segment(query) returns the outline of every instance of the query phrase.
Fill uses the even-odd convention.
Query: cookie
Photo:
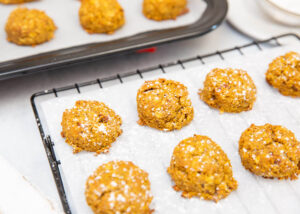
[[[298,53],[294,52],[290,52],[278,57],[269,64],[269,67],[266,73],[266,80],[270,85],[279,90],[280,93],[286,96],[299,97],[300,97],[300,56]]]
[[[187,0],[144,0],[143,5],[143,14],[149,19],[151,19],[157,21],[167,20],[171,19],[175,19],[179,16],[184,14],[188,12],[187,5]]]
[[[204,82],[204,88],[199,90],[200,99],[201,99],[212,108],[216,108],[222,112],[226,112],[237,113],[244,111],[248,111],[252,109],[256,98],[256,87],[253,81],[246,71],[239,69],[234,69],[230,68],[224,69],[216,68],[208,73]]]
[[[248,170],[255,174],[266,178],[291,179],[297,179],[297,177],[300,172],[300,142],[295,137],[294,133],[286,128],[278,125],[264,124],[266,125],[259,126],[252,124],[249,128],[242,133],[239,142],[239,152],[243,166]]]
[[[157,80],[147,81],[142,85],[138,91],[136,99],[137,99],[137,106],[138,114],[140,119],[138,123],[141,125],[146,125],[150,127],[165,131],[170,131],[176,129],[180,129],[188,124],[193,120],[194,112],[191,101],[188,96],[188,92],[186,87],[182,84],[176,81],[163,79],[162,78]]]
[[[195,196],[207,200],[212,200],[216,202],[228,196],[232,191],[236,190],[238,185],[237,182],[233,177],[232,166],[226,154],[219,145],[218,145],[207,136],[195,135],[194,136],[183,140],[175,147],[168,170],[168,172],[175,184],[174,189],[177,191],[182,191],[182,196],[188,198]]]
[[[34,46],[39,44],[44,43],[50,40],[54,37],[55,30],[57,29],[52,19],[44,12],[39,10],[33,9],[21,8],[17,8],[11,12],[8,19],[6,23],[5,29],[7,36],[7,40],[18,45],[30,46]]]
[[[112,161],[98,167],[96,171],[87,179],[85,193],[87,203],[91,208],[95,214],[105,213],[140,214],[149,214],[154,211],[149,207],[153,198],[151,193],[150,184],[147,173],[131,162],[121,161]]]
[[[19,4],[29,2],[34,1],[36,0],[0,0],[0,3],[7,4]]]
[[[79,10],[79,16],[80,22],[83,28],[89,33],[102,33],[111,34],[124,25],[125,21],[124,13],[123,9],[117,0],[81,0],[81,6]]]
[[[94,101],[87,101],[81,100],[76,102],[75,106],[73,108],[65,110],[63,114],[62,121],[62,131],[61,135],[65,138],[66,143],[67,143],[73,147],[74,154],[83,150],[92,152],[101,153],[108,152],[108,151],[112,144],[122,132],[121,127],[122,121],[120,117],[111,109],[102,102]]]

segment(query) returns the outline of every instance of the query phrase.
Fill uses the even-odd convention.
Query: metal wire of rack
[[[248,47],[255,46],[259,52],[264,50],[263,45],[269,45],[273,47],[277,47],[282,45],[279,40],[282,38],[286,38],[290,37],[296,39],[294,40],[300,41],[300,37],[295,34],[290,33],[277,36],[264,40],[258,41],[254,41],[250,43],[244,45],[231,48],[203,55],[198,55],[194,57],[184,59],[180,59],[174,62],[171,62],[133,71],[128,72],[100,79],[79,83],[58,88],[54,88],[36,93],[32,95],[30,99],[33,110],[40,133],[42,140],[50,166],[56,185],[60,198],[63,208],[65,213],[70,214],[72,213],[69,205],[64,187],[64,185],[59,166],[61,163],[56,157],[54,148],[55,144],[51,139],[50,135],[46,134],[46,132],[43,126],[38,108],[36,101],[36,98],[41,97],[47,95],[54,95],[54,97],[58,97],[60,92],[76,89],[77,93],[81,93],[81,88],[88,86],[94,85],[98,85],[101,90],[103,87],[103,83],[115,80],[119,80],[120,84],[124,83],[123,78],[137,75],[139,78],[143,79],[144,78],[143,74],[156,70],[160,70],[162,73],[166,73],[166,68],[178,65],[183,69],[186,69],[185,63],[196,61],[200,61],[202,65],[206,64],[204,59],[215,56],[218,56],[221,60],[225,60],[224,54],[235,51],[240,55],[244,55],[243,50]]]

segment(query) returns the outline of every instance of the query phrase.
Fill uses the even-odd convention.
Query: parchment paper
[[[300,212],[300,179],[295,181],[266,179],[253,175],[242,166],[238,152],[238,143],[241,133],[253,123],[260,125],[267,123],[282,125],[293,131],[300,141],[300,99],[285,97],[267,84],[264,76],[269,63],[275,57],[291,50],[300,51],[300,45],[294,45],[288,47],[276,48],[253,55],[237,57],[232,59],[184,70],[181,69],[149,78],[154,79],[161,77],[177,80],[185,84],[188,88],[195,112],[194,119],[191,124],[178,131],[170,132],[163,132],[150,128],[137,125],[138,118],[136,108],[136,92],[144,81],[139,79],[119,84],[102,89],[96,89],[86,93],[51,99],[42,103],[42,107],[48,128],[55,145],[55,151],[61,164],[67,195],[74,213],[92,213],[86,203],[84,193],[86,179],[98,166],[111,160],[125,160],[132,161],[137,165],[148,172],[154,197],[152,206],[158,214],[169,214],[229,213],[234,214],[251,213],[255,214],[264,213],[284,213],[295,214]],[[220,145],[227,154],[232,163],[234,177],[238,180],[239,187],[226,198],[216,203],[195,198],[185,199],[172,189],[173,183],[166,171],[174,148],[180,141],[194,134],[207,135]],[[117,112],[123,119],[123,133],[112,146],[109,153],[96,156],[92,153],[84,152],[74,155],[70,146],[66,144],[60,134],[62,113],[67,108],[71,108],[77,99],[86,99],[103,101]],[[206,75],[214,67],[229,67],[246,69],[258,88],[257,100],[252,111],[236,114],[220,113],[216,110],[210,108],[198,98],[197,91],[201,88]]]
[[[173,28],[188,25],[193,23],[201,17],[206,7],[205,1],[199,0],[189,0],[188,7],[190,12],[174,20],[158,22],[147,19],[142,13],[142,0],[119,0],[119,2],[125,11],[126,24],[112,35],[100,34],[96,34],[90,35],[83,30],[79,22],[78,12],[80,5],[80,0],[40,0],[40,1],[28,3],[24,5],[25,7],[39,9],[45,11],[54,21],[58,28],[55,34],[55,38],[49,42],[33,47],[28,47],[18,46],[12,43],[6,42],[5,24],[10,12],[19,6],[13,5],[6,5],[0,4],[0,56],[0,62],[6,61],[32,55],[79,45],[97,42],[104,42],[118,39],[135,35],[143,32],[164,29]]]

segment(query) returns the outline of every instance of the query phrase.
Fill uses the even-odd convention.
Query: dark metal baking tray
[[[231,52],[236,52],[241,55],[244,55],[244,50],[251,47],[256,47],[257,51],[264,51],[262,50],[281,46],[280,39],[290,39],[300,42],[300,37],[295,34],[285,34],[260,41],[254,41],[248,44],[227,49],[204,55],[197,55],[197,56],[185,59],[179,59],[175,62],[166,63],[166,64],[155,65],[151,67],[142,69],[138,69],[130,72],[122,73],[102,79],[96,79],[91,81],[79,83],[58,88],[55,88],[35,93],[31,97],[31,103],[37,124],[47,156],[53,175],[63,208],[65,213],[70,214],[72,209],[68,202],[68,198],[65,191],[64,184],[64,180],[61,175],[60,166],[61,162],[56,158],[55,151],[55,144],[52,140],[47,129],[47,127],[43,120],[43,113],[40,107],[40,103],[44,100],[51,99],[54,97],[59,97],[60,93],[68,91],[74,93],[81,93],[82,88],[95,85],[99,87],[100,91],[103,87],[103,83],[118,80],[118,84],[122,84],[125,77],[137,76],[137,78],[142,78],[145,73],[159,70],[164,74],[166,68],[179,65],[179,69],[185,70],[185,64],[194,61],[199,61],[203,64],[205,64],[205,59],[212,57],[218,56],[221,60],[225,60],[227,58],[224,54]]]
[[[122,54],[149,47],[157,46],[162,44],[194,37],[202,35],[211,31],[218,27],[222,22],[227,14],[228,6],[226,0],[205,0],[207,7],[202,17],[193,24],[186,26],[172,29],[152,31],[121,39],[102,43],[94,43],[48,52],[23,58],[0,63],[0,80],[20,76],[26,74],[55,69],[77,63],[82,63],[97,60],[100,58],[107,57],[116,54]]]

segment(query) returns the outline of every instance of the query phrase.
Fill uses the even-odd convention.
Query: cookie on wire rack
[[[115,113],[115,112],[102,102],[92,101],[78,100],[73,108],[65,110],[63,114],[61,125],[62,125],[62,130],[61,134],[65,139],[66,143],[67,143],[73,147],[74,154],[83,150],[92,152],[96,152],[98,154],[108,152],[109,148],[110,148],[112,143],[121,135],[122,131],[121,127],[122,121],[121,117]]]
[[[142,125],[146,125],[150,127],[165,131],[169,131],[181,128],[189,124],[192,120],[194,116],[194,112],[190,98],[188,96],[188,91],[186,87],[179,82],[171,80],[161,78],[156,80],[146,81],[140,88],[137,93],[137,107],[139,118],[138,124]]]
[[[153,197],[151,193],[150,182],[148,178],[148,173],[138,167],[131,162],[123,161],[112,161],[98,167],[94,173],[87,179],[85,193],[87,203],[90,206],[94,213],[106,213],[139,214],[150,214],[154,211],[150,207]]]
[[[182,191],[182,196],[188,198],[196,196],[206,200],[212,200],[216,202],[228,196],[233,191],[237,189],[238,185],[236,180],[234,179],[231,164],[226,154],[219,145],[218,145],[207,136],[195,135],[194,136],[183,140],[175,147],[168,170],[168,172],[175,184],[174,189],[177,191]]]
[[[199,90],[199,94],[201,99],[207,104],[211,107],[218,109],[221,112],[225,112],[238,113],[244,111],[248,111],[252,109],[255,101],[256,101],[256,87],[252,79],[247,72],[241,69],[237,69],[227,68],[225,69],[215,68],[207,74],[206,78],[204,82],[204,88]]]
[[[249,128],[244,131],[241,136],[239,142],[239,152],[242,163],[246,169],[257,175],[267,178],[289,179],[297,179],[297,177],[300,172],[300,142],[296,138],[293,132],[282,126],[267,124],[259,126],[252,124]]]
[[[266,73],[266,79],[269,84],[275,88],[279,90],[279,91],[282,95],[296,97],[300,97],[300,54],[295,52],[289,52],[284,55],[278,57],[271,62],[268,69]]]

